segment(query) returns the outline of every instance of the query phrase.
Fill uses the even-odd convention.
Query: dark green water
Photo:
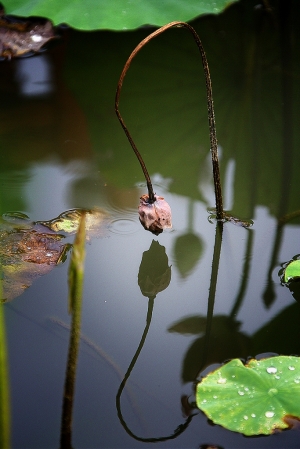
[[[261,353],[300,354],[299,307],[291,291],[281,285],[278,273],[282,265],[300,253],[298,217],[280,227],[278,219],[299,209],[299,53],[299,2],[274,2],[273,13],[267,13],[251,1],[242,1],[216,17],[207,16],[192,23],[199,33],[206,51],[211,71],[221,163],[225,208],[241,218],[254,220],[253,228],[246,229],[227,223],[224,228],[211,333],[208,346],[202,329],[182,328],[173,333],[170,328],[187,317],[206,317],[215,237],[215,224],[209,222],[207,209],[214,206],[204,81],[198,50],[189,34],[183,29],[171,30],[150,43],[135,59],[125,79],[120,104],[120,110],[146,163],[157,193],[167,199],[173,211],[173,229],[157,237],[144,230],[139,222],[137,211],[140,195],[147,192],[139,165],[114,114],[114,96],[119,75],[130,52],[152,29],[120,33],[107,32],[86,33],[64,30],[62,39],[49,51],[35,57],[1,63],[0,212],[21,211],[35,221],[52,219],[68,209],[99,207],[110,213],[109,225],[87,244],[82,319],[82,335],[77,371],[72,440],[73,448],[131,448],[148,446],[189,449],[210,443],[226,449],[299,448],[299,430],[290,430],[267,437],[248,438],[210,424],[202,413],[197,414],[177,438],[167,439],[186,419],[182,414],[180,397],[193,395],[193,384],[199,372],[206,366],[236,357],[245,358]],[[11,439],[13,448],[59,448],[62,401],[69,337],[67,259],[65,263],[37,279],[20,296],[4,304],[6,326],[11,402]],[[139,344],[146,324],[148,300],[141,292],[137,280],[143,253],[150,249],[154,239],[161,247],[149,255],[155,267],[164,250],[171,270],[171,282],[155,297],[152,319],[144,345],[121,396],[121,410],[115,405],[118,389]],[[208,354],[203,366],[203,353]]]

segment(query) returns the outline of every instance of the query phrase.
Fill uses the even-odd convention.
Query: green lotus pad
[[[299,278],[300,280],[300,260],[294,260],[290,262],[285,269],[284,274],[284,282],[286,283],[297,278]]]
[[[203,0],[166,0],[162,1],[158,0],[133,0],[129,1],[117,0],[108,1],[106,0],[70,0],[66,1],[56,0],[12,0],[3,3],[7,14],[22,16],[40,16],[49,18],[56,25],[64,23],[82,30],[108,29],[117,30],[133,29],[141,26],[147,24],[160,26],[168,22],[176,20],[187,21],[192,19],[202,14],[215,14],[220,12],[230,4],[237,0],[217,0],[210,2]]]
[[[252,359],[245,365],[238,359],[233,360],[207,375],[196,387],[196,404],[213,422],[233,431],[239,432],[247,435],[270,434],[276,429],[284,429],[290,426],[286,421],[292,417],[300,420],[300,358],[292,356],[279,356],[260,360]]]

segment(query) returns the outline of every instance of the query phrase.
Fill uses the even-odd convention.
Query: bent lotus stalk
[[[208,115],[213,174],[215,192],[216,206],[216,219],[223,220],[225,216],[223,208],[223,203],[220,176],[216,130],[211,81],[207,58],[202,44],[199,37],[194,28],[184,22],[174,21],[160,28],[141,41],[128,58],[125,64],[118,83],[115,100],[115,111],[122,127],[140,163],[146,180],[148,191],[148,195],[143,195],[139,206],[140,220],[145,228],[156,234],[162,232],[164,228],[171,227],[171,209],[169,219],[161,220],[159,214],[157,219],[153,220],[149,219],[149,214],[147,214],[147,207],[156,203],[158,199],[163,200],[161,197],[157,197],[154,193],[150,177],[142,157],[137,148],[119,111],[119,103],[121,90],[125,76],[133,59],[140,50],[151,40],[170,28],[175,27],[182,27],[186,28],[191,32],[200,52],[205,76],[207,99]],[[156,215],[152,213],[157,211],[158,208],[151,208],[151,217]],[[167,209],[170,206],[165,202]]]

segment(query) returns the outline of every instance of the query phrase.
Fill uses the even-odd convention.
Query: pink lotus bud
[[[155,201],[152,203],[149,202],[149,196],[146,194],[140,197],[140,201],[139,208],[138,207],[140,221],[144,228],[150,231],[156,235],[162,233],[165,228],[172,228],[171,208],[170,208],[169,204],[165,201],[163,197],[157,196],[155,194]]]

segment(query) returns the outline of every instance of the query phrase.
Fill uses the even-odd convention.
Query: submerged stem
[[[210,137],[210,143],[212,159],[213,175],[215,192],[216,206],[216,219],[224,219],[224,214],[220,176],[216,130],[211,81],[207,58],[203,46],[199,37],[194,28],[185,22],[175,21],[161,27],[141,41],[128,58],[121,74],[117,87],[115,99],[115,110],[122,127],[139,161],[146,179],[148,190],[150,203],[155,201],[155,198],[150,177],[145,164],[131,136],[119,111],[119,103],[120,95],[124,79],[132,60],[141,49],[144,46],[152,39],[172,27],[186,27],[192,34],[200,52],[205,76],[207,99],[208,116]]]

